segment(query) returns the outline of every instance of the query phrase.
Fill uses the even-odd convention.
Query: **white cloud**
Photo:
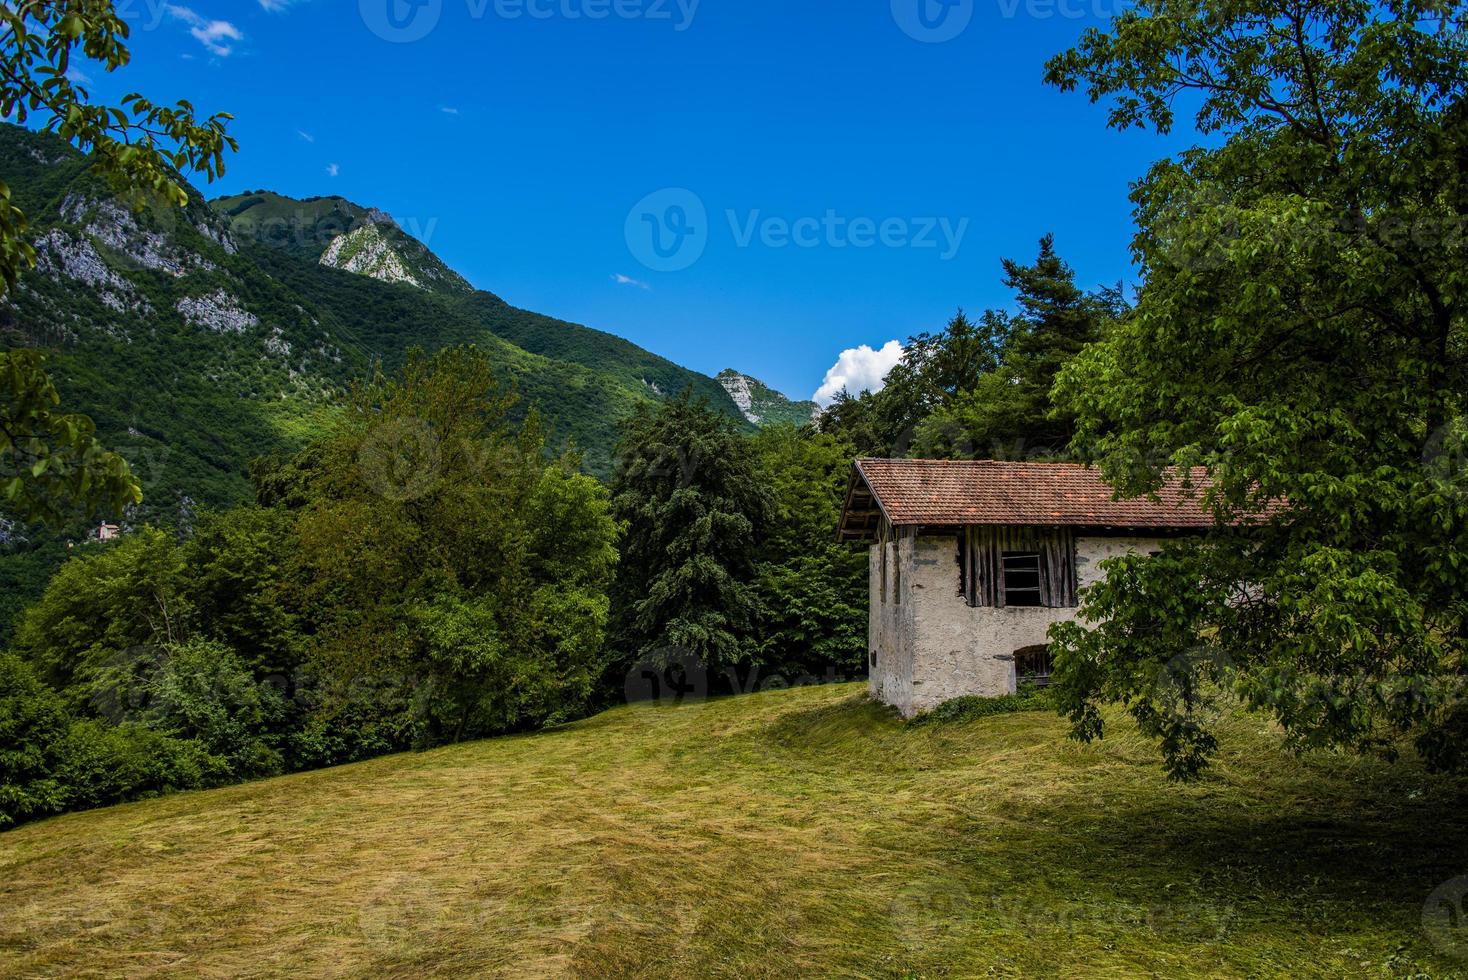
[[[638,280],[620,273],[612,275],[612,279],[619,285],[631,285],[644,290],[651,290],[650,285],[644,281]]]
[[[260,7],[268,12],[279,12],[288,9],[296,0],[258,0]]]
[[[76,67],[69,67],[64,76],[75,85],[81,85],[90,84],[92,81],[91,77]]]
[[[298,136],[307,143],[315,143],[315,137],[311,134],[303,130],[298,130]]]
[[[329,163],[325,169],[328,176],[334,178],[338,176],[339,172],[339,165],[335,163]]]
[[[459,109],[455,107],[443,106],[439,108],[442,113],[458,116],[459,114]]]
[[[191,29],[190,33],[212,53],[221,57],[228,56],[233,50],[232,44],[224,42],[237,42],[243,40],[243,34],[229,22],[216,20]]]
[[[174,18],[181,21],[189,26],[191,35],[213,54],[224,58],[233,52],[233,43],[244,40],[244,34],[230,22],[222,20],[208,20],[189,7],[170,4],[165,6],[166,12]]]
[[[886,374],[901,360],[903,349],[899,341],[891,339],[877,351],[865,344],[842,351],[834,365],[827,371],[823,382],[812,398],[822,407],[828,407],[843,390],[854,396],[865,390],[878,391],[884,386]]]

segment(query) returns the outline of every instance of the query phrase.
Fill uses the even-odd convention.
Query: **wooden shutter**
[[[1067,528],[1055,528],[1042,535],[1040,539],[1042,604],[1048,607],[1073,607],[1077,605],[1077,592],[1074,532]]]
[[[1007,551],[1039,552],[1040,556],[1041,605],[1048,607],[1073,607],[1077,605],[1077,581],[1073,530],[1066,528],[1041,529],[1015,526],[971,526],[963,528],[959,551],[961,564],[960,587],[969,606],[1006,608],[1002,555]]]

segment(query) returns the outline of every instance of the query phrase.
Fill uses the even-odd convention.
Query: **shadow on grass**
[[[901,894],[893,907],[915,906],[922,922],[968,920],[967,943],[1000,949],[1020,938],[1121,950],[1205,951],[1223,973],[1271,973],[1309,963],[1321,976],[1345,968],[1409,974],[1426,966],[1433,975],[1466,975],[1468,962],[1423,927],[1424,905],[1438,886],[1468,871],[1468,780],[1429,775],[1418,764],[1332,755],[1291,756],[1268,725],[1242,715],[1226,721],[1217,763],[1200,781],[1180,785],[1164,777],[1155,745],[1137,735],[1118,713],[1105,740],[1086,747],[1066,740],[1067,722],[1053,714],[1025,711],[914,727],[868,699],[852,698],[787,714],[769,726],[767,739],[806,768],[833,772],[859,759],[856,781],[885,779],[907,791],[899,819],[923,808],[922,826],[884,823],[870,844],[909,854],[913,895]],[[1468,923],[1452,943],[1468,949]],[[938,942],[946,956],[963,950]]]
[[[1154,773],[1102,764],[1074,783],[1006,797],[1003,816],[1014,832],[996,837],[990,819],[966,819],[958,834],[966,844],[951,856],[962,878],[976,884],[975,901],[1013,928],[1068,933],[1138,932],[1165,942],[1225,946],[1234,965],[1250,965],[1240,948],[1258,951],[1254,969],[1276,964],[1281,950],[1375,950],[1377,965],[1404,968],[1429,963],[1454,975],[1468,966],[1423,928],[1424,905],[1437,887],[1468,870],[1468,816],[1462,806],[1463,782],[1427,775],[1413,764],[1333,759],[1322,764],[1258,746],[1260,753],[1190,786],[1170,783]]]

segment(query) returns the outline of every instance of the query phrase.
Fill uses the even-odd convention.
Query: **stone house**
[[[1076,619],[1079,592],[1104,576],[1097,564],[1113,555],[1159,551],[1165,538],[1201,531],[1213,522],[1196,495],[1205,477],[1200,470],[1187,483],[1175,475],[1154,498],[1118,499],[1096,470],[1079,464],[1034,462],[859,459],[853,465],[838,532],[840,541],[869,543],[869,680],[871,693],[909,717],[961,695],[993,696],[1014,692],[1020,678],[1046,685],[1051,669],[1045,634],[1052,623]]]

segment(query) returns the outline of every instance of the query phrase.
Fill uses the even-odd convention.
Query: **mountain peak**
[[[809,423],[816,413],[816,404],[810,401],[794,401],[755,378],[731,368],[727,368],[716,375],[716,379],[729,395],[749,423],[760,426],[787,422],[799,425]]]
[[[365,207],[337,195],[297,199],[265,190],[218,198],[210,204],[228,219],[235,237],[254,240],[326,266],[391,283],[399,283],[434,292],[465,293],[472,291],[471,285],[436,256],[426,244],[404,230],[388,212],[374,207]]]

